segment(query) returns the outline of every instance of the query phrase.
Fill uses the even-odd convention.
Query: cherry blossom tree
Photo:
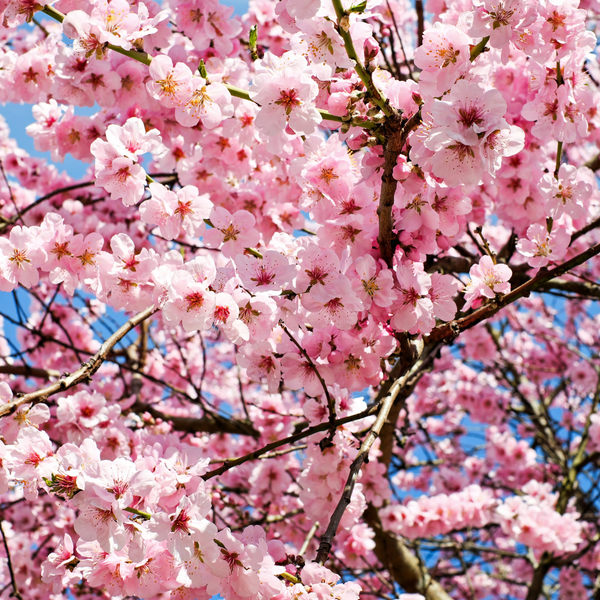
[[[384,600],[600,599],[600,191],[600,69],[595,31],[600,17],[599,0],[251,0],[243,18],[215,0],[129,2],[125,0],[0,0],[0,102],[32,105],[32,121],[26,129],[42,159],[19,148],[4,118],[0,123],[0,594],[22,600],[104,599],[241,600]],[[59,165],[68,156],[88,164],[86,175],[76,180]]]

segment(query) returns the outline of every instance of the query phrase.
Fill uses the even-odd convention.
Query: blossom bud
[[[365,40],[364,47],[364,51],[365,63],[371,62],[375,59],[379,52],[379,45],[370,37]]]

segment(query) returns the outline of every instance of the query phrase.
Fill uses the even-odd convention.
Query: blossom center
[[[232,241],[237,241],[237,237],[240,233],[240,231],[235,228],[232,222],[226,229],[221,230],[224,235],[224,242]]]
[[[256,282],[257,286],[268,285],[272,283],[275,278],[275,274],[271,271],[267,271],[266,267],[261,265],[258,269],[257,273],[255,278],[251,278],[251,280]]]
[[[226,306],[217,306],[214,311],[214,320],[219,322],[226,323],[230,315],[230,308]]]
[[[185,299],[188,304],[187,311],[188,312],[199,309],[203,306],[204,302],[204,297],[201,292],[194,292],[186,296]]]
[[[171,528],[171,532],[182,532],[191,535],[191,531],[189,527],[190,517],[184,508],[177,516],[174,520]]]
[[[373,277],[368,280],[362,280],[363,289],[368,296],[372,298],[379,289],[380,289],[376,282],[376,277]]]
[[[275,104],[279,105],[284,107],[287,115],[291,114],[293,108],[300,105],[299,94],[296,89],[293,88],[289,90],[281,90],[279,100],[275,101]]]
[[[12,257],[9,258],[10,261],[15,263],[16,268],[23,268],[23,263],[28,263],[32,262],[27,258],[26,250],[19,249],[15,248]]]

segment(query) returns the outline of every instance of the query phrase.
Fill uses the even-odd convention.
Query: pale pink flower
[[[40,246],[38,235],[39,228],[35,227],[30,228],[26,227],[16,226],[11,229],[9,237],[0,238],[0,291],[11,291],[20,284],[27,288],[37,284],[39,280],[38,268],[46,262],[47,254]]]
[[[279,252],[272,250],[262,252],[262,258],[258,258],[253,256],[241,255],[236,256],[235,260],[237,271],[245,287],[253,293],[257,292],[271,294],[277,293],[291,281],[295,273],[295,267],[290,262],[288,258]]]
[[[287,353],[281,360],[282,372],[285,385],[292,390],[303,389],[308,396],[319,396],[324,393],[323,387],[316,372],[313,367],[307,359],[297,354]],[[327,365],[313,363],[324,382],[329,385],[334,383],[334,378],[331,369]]]
[[[391,305],[397,296],[393,288],[394,284],[391,270],[385,269],[381,269],[377,274],[377,264],[374,258],[370,255],[366,255],[355,260],[354,267],[360,281],[360,285],[355,286],[357,295],[362,302],[366,311],[370,308],[372,303],[381,307],[387,307]]]
[[[475,38],[481,38],[489,36],[489,43],[492,48],[502,48],[507,45],[515,35],[523,31],[536,20],[537,16],[536,6],[526,0],[484,0],[476,3],[477,7],[474,12],[473,23],[468,33]]]
[[[427,273],[420,271],[415,272],[411,266],[398,266],[397,273],[399,286],[398,293],[398,299],[392,309],[393,315],[391,323],[397,331],[412,331],[417,330],[422,333],[428,333],[435,325],[435,319],[433,315],[433,303],[428,293],[432,285],[431,278]]]
[[[234,6],[225,6],[216,2],[211,2],[206,5],[200,13],[199,17],[193,19],[189,33],[195,48],[200,51],[206,50],[212,45],[218,54],[225,57],[232,53],[234,47],[233,41],[240,33],[242,29],[242,25],[237,17],[231,17],[234,10]],[[194,8],[198,11],[195,4]]]
[[[103,43],[109,43],[123,48],[127,50],[131,48],[131,39],[135,39],[135,33],[139,27],[139,20],[137,15],[131,12],[131,8],[129,4],[126,0],[112,0],[109,2],[102,0],[95,4],[90,15],[99,30],[99,40]]]
[[[350,69],[353,65],[346,52],[342,38],[335,29],[332,21],[321,19],[311,19],[305,21],[302,25],[301,31],[292,36],[290,44],[293,51],[299,55],[307,56],[315,75],[319,80],[326,81],[333,78],[337,68]]]
[[[340,263],[339,258],[336,253],[331,250],[322,248],[315,244],[310,244],[308,247],[300,249],[297,256],[299,265],[293,289],[300,293],[307,291],[310,287],[318,284],[322,285],[326,285],[339,275],[339,269]]]
[[[261,585],[258,573],[263,554],[254,543],[246,545],[234,537],[228,528],[219,532],[215,537],[221,544],[219,560],[208,565],[214,577],[209,581],[207,590],[210,594],[223,593],[227,595],[229,590],[242,597],[250,597],[257,594]]]
[[[342,330],[349,330],[356,324],[358,312],[363,310],[363,304],[354,291],[348,278],[340,275],[325,286],[321,285],[313,286],[309,292],[302,295],[302,304],[309,313],[307,317],[308,322],[315,327],[324,327],[330,324]]]
[[[274,299],[265,294],[256,294],[252,296],[239,288],[233,291],[232,295],[239,308],[239,318],[245,323],[249,330],[250,340],[254,342],[264,340],[269,337],[273,327],[273,322],[278,313],[276,304]]]
[[[146,179],[146,174],[143,168],[139,164],[134,164],[132,160],[126,157],[118,157],[113,160],[110,168],[106,168],[100,171],[96,177],[96,184],[104,188],[110,195],[111,199],[116,200],[121,200],[125,206],[130,206],[135,204],[141,200],[143,196]]]
[[[219,206],[215,206],[210,215],[210,221],[213,227],[204,233],[203,240],[207,247],[212,248],[219,248],[223,243],[222,252],[225,257],[230,258],[238,254],[242,254],[247,247],[255,247],[260,238],[258,231],[254,227],[256,221],[253,215],[247,211],[243,210],[236,211],[233,215],[227,210]]]
[[[80,560],[74,555],[74,547],[71,535],[65,534],[63,540],[57,547],[54,552],[50,553],[42,564],[41,577],[44,582],[52,585],[53,592],[57,594],[65,588],[75,584],[80,580],[80,573],[74,572],[73,568]]]
[[[431,274],[431,287],[427,293],[433,304],[433,311],[436,317],[444,321],[449,321],[453,319],[457,310],[456,305],[452,298],[456,293],[461,285],[459,281],[452,276],[438,273]]]
[[[195,281],[191,274],[186,271],[179,270],[174,274],[169,287],[169,297],[163,308],[163,316],[167,323],[175,325],[181,322],[186,331],[208,330],[212,324],[215,301],[215,294],[207,290],[205,286]]]
[[[532,267],[536,268],[545,266],[550,262],[554,262],[563,258],[566,252],[570,242],[570,237],[564,228],[561,227],[549,233],[547,228],[539,224],[531,224],[527,231],[527,239],[523,238],[518,241],[516,246],[518,251],[525,256],[529,257],[528,264]]]
[[[162,184],[153,182],[148,186],[153,197],[140,205],[140,214],[144,222],[158,225],[161,236],[168,240],[177,238],[180,234],[182,227],[189,236],[195,236],[204,230],[204,219],[208,218],[213,206],[206,194],[199,196],[196,186],[186,186],[180,189],[175,193]]]
[[[474,301],[482,297],[493,299],[496,294],[505,294],[509,292],[511,288],[509,281],[512,275],[511,268],[504,264],[495,264],[489,256],[485,255],[480,260],[479,264],[473,265],[469,272],[471,279],[464,290],[466,303],[462,310],[465,311],[473,305]]]
[[[455,82],[458,77],[468,69],[470,53],[469,47],[471,40],[463,31],[451,25],[436,22],[433,26],[424,32],[423,44],[416,49],[414,55],[414,61],[416,66],[423,70],[420,79],[420,87],[429,85],[432,89],[432,96],[437,96],[448,90]]]
[[[116,502],[112,503],[98,498],[85,498],[78,493],[71,499],[80,511],[74,523],[75,532],[85,541],[97,541],[105,552],[110,552],[121,549],[125,545],[127,537],[123,524],[123,514]]]
[[[252,380],[259,381],[266,379],[268,387],[270,393],[277,393],[281,377],[281,371],[279,359],[274,356],[274,351],[270,341],[264,341],[243,346],[237,355],[237,361],[239,365],[247,370],[248,377]]]
[[[144,123],[140,118],[132,117],[125,122],[123,126],[112,124],[108,126],[105,135],[107,141],[119,155],[129,158],[133,161],[137,161],[140,155],[159,150],[162,144],[161,136],[157,129],[146,130]]]
[[[175,115],[178,122],[185,127],[194,127],[200,120],[206,129],[212,129],[218,126],[224,118],[233,114],[233,107],[231,103],[231,95],[224,85],[217,82],[209,84],[201,77],[193,76],[190,82],[191,96],[182,104],[177,106]]]
[[[546,214],[554,219],[558,219],[565,213],[576,219],[584,217],[586,213],[588,201],[592,195],[592,185],[580,176],[585,174],[586,168],[578,168],[572,165],[561,164],[557,179],[550,174],[544,175],[540,184],[540,189],[546,200]]]
[[[205,518],[211,510],[210,498],[203,492],[197,492],[188,496],[184,496],[180,501],[175,512],[171,514],[161,513],[154,514],[149,527],[153,537],[158,541],[168,540],[169,551],[180,561],[190,560],[194,554],[195,543],[200,542],[200,547],[203,553],[212,553],[214,561],[218,552],[217,547],[213,540],[217,532],[216,526]]]
[[[297,134],[311,134],[322,119],[314,104],[318,91],[318,86],[307,73],[304,73],[302,63],[306,64],[305,60],[290,53],[286,53],[280,60],[267,55],[263,60],[263,64],[267,65],[270,61],[276,67],[258,71],[250,89],[250,97],[261,106],[255,120],[256,126],[268,135],[276,136],[286,129],[287,124]]]
[[[149,73],[152,79],[146,85],[149,94],[154,98],[158,100],[166,107],[178,107],[185,103],[189,98],[191,94],[190,84],[192,77],[192,73],[188,66],[184,63],[180,62],[173,66],[173,62],[169,56],[161,54],[153,58],[149,68]]]
[[[134,502],[134,497],[138,499],[143,498],[151,491],[155,483],[152,473],[146,469],[139,469],[131,460],[119,457],[112,461],[104,460],[97,464],[91,466],[87,469],[86,488],[85,493],[88,497],[92,494],[106,501],[117,505],[122,508],[126,508]]]
[[[125,594],[144,598],[154,597],[160,593],[177,588],[180,584],[177,579],[180,568],[176,563],[174,558],[169,551],[160,544],[149,540],[146,546],[144,559],[133,565],[131,576],[126,579],[124,588]]]

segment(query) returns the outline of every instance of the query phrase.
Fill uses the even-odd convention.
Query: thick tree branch
[[[237,419],[222,417],[218,415],[205,412],[202,417],[184,417],[169,415],[162,412],[149,405],[137,401],[130,410],[138,414],[146,412],[150,414],[154,419],[159,419],[172,424],[174,430],[182,432],[191,433],[203,432],[208,433],[227,434],[248,435],[257,439],[260,435],[252,426],[251,422]]]
[[[429,576],[425,567],[400,539],[393,534],[384,530],[375,507],[370,504],[363,515],[364,521],[375,531],[375,547],[374,552],[381,563],[389,572],[394,581],[408,593],[418,593],[424,595],[427,600],[451,600],[451,598],[438,583]]]
[[[62,375],[59,371],[52,369],[44,369],[33,367],[26,365],[0,365],[0,374],[19,375],[19,376],[32,377],[48,380],[54,378],[58,378]]]
[[[381,256],[390,269],[393,265],[394,248],[392,210],[398,182],[393,176],[393,170],[397,164],[397,160],[411,132],[418,127],[421,122],[420,110],[409,119],[405,120],[398,116],[388,118],[384,126],[384,132],[387,142],[384,148],[384,171],[382,175],[382,182],[379,205],[377,212],[379,220],[379,234],[377,240],[379,245]]]

